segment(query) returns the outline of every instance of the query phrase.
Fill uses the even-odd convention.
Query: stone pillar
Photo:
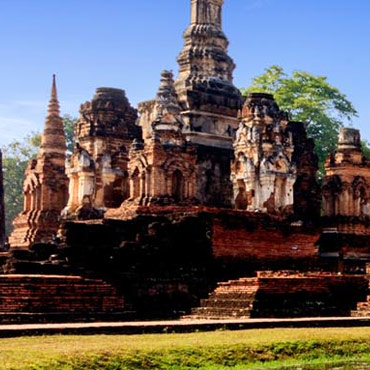
[[[225,0],[192,0],[191,5],[191,24],[212,24],[216,26],[221,27],[222,21],[222,6]]]
[[[2,153],[0,149],[0,248],[1,250],[4,246],[5,240],[5,217],[4,198],[3,177],[2,166]]]

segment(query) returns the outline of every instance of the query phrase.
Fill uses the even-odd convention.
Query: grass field
[[[295,369],[327,369],[336,367],[342,369],[370,369],[370,328],[330,328],[326,329],[274,329],[239,331],[222,331],[202,333],[180,334],[136,335],[132,336],[118,335],[24,337],[20,338],[0,339],[0,369],[53,369],[57,370],[76,369],[142,370],[151,369],[176,370],[195,369],[203,370],[288,368]]]

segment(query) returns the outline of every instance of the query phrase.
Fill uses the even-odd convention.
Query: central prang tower
[[[191,23],[184,35],[185,45],[178,58],[179,68],[179,74],[176,84],[176,90],[183,109],[183,118],[185,122],[185,130],[190,141],[199,144],[204,144],[220,148],[231,148],[232,137],[237,127],[237,112],[241,105],[241,98],[239,90],[232,83],[235,65],[232,59],[227,53],[228,41],[222,29],[222,7],[225,0],[191,0]]]

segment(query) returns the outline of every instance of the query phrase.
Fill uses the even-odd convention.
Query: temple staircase
[[[367,277],[369,280],[369,288],[367,292],[366,300],[357,304],[357,309],[352,311],[351,314],[352,317],[370,317],[370,275],[368,274],[367,273]]]
[[[232,280],[225,282],[220,282],[215,290],[209,295],[208,299],[201,299],[201,307],[193,308],[191,312],[191,315],[185,316],[181,319],[206,319],[210,320],[215,319],[245,319],[250,317],[258,288],[258,278],[243,278],[238,280]]]
[[[264,318],[315,317],[342,316],[350,316],[357,304],[360,311],[370,307],[370,293],[366,303],[357,303],[366,299],[366,294],[368,290],[368,281],[364,276],[348,275],[341,275],[330,273],[304,273],[289,271],[263,271],[257,273],[257,277],[220,282],[215,290],[205,299],[201,300],[200,307],[193,308],[190,315],[185,316],[181,319],[202,320]]]

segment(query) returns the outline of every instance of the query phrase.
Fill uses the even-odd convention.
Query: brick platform
[[[77,276],[15,275],[2,275],[0,279],[0,322],[42,322],[87,320],[104,320],[104,315],[111,319],[120,314],[124,314],[125,308],[125,302],[123,297],[119,295],[114,287],[100,280],[87,279]]]
[[[182,318],[187,319],[235,319],[258,318],[298,317],[339,316],[351,316],[351,310],[356,308],[357,302],[365,299],[367,291],[368,280],[364,277],[360,276],[326,274],[294,274],[287,272],[274,273],[260,272],[256,278],[246,278],[219,283],[217,288],[210,294],[209,298],[201,301],[201,307],[192,309],[192,314]]]
[[[370,282],[369,284],[369,288],[367,294],[368,294],[366,298],[363,302],[359,302],[357,305],[357,309],[352,311],[352,315],[350,316],[357,317],[370,317]],[[367,274],[368,279],[369,278],[369,274]],[[368,271],[367,271],[368,273],[370,272]]]

